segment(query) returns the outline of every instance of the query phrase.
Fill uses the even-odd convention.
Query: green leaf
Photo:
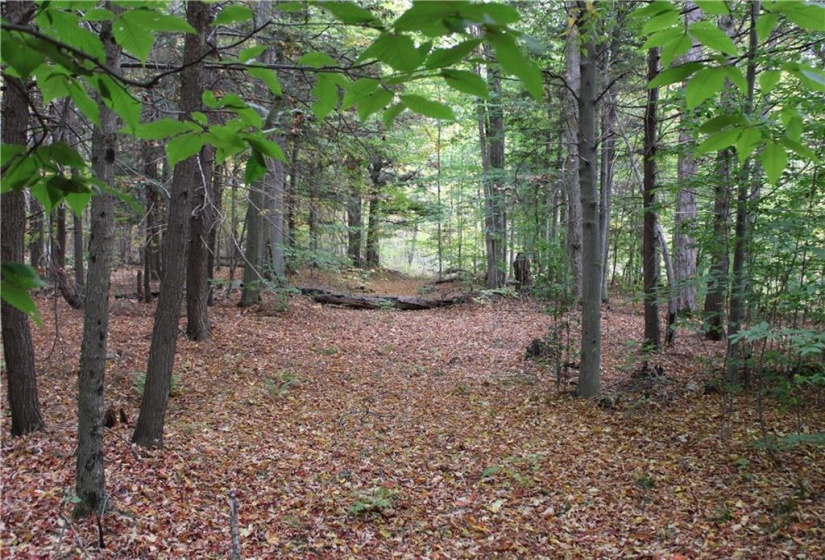
[[[29,48],[26,42],[12,37],[12,35],[3,30],[0,39],[0,50],[3,62],[13,69],[18,77],[25,80],[39,67],[45,63],[46,57],[43,53],[37,50]]]
[[[397,116],[407,108],[403,103],[398,103],[391,106],[383,112],[382,120],[385,128],[389,129]]]
[[[772,184],[776,184],[787,164],[788,158],[786,151],[783,146],[777,143],[771,142],[766,145],[760,156],[760,160],[765,171],[768,181]]]
[[[657,0],[641,8],[635,10],[631,13],[631,17],[638,18],[650,18],[665,13],[674,12],[678,12],[672,1],[666,0]]]
[[[445,49],[436,49],[431,52],[425,63],[425,68],[431,69],[451,66],[466,59],[466,57],[476,49],[481,42],[481,39],[471,39],[462,42],[453,47]]]
[[[312,90],[312,93],[316,99],[312,106],[312,110],[316,117],[320,120],[324,119],[335,107],[338,103],[339,98],[338,87],[335,81],[325,74],[319,74],[316,79],[316,83]]]
[[[199,153],[204,144],[204,138],[202,133],[187,133],[174,138],[167,143],[165,148],[170,167],[174,168],[176,164]]]
[[[443,35],[450,32],[444,21],[448,20],[457,21],[461,16],[459,9],[460,5],[455,2],[415,2],[391,25],[396,31],[416,31],[432,37]]]
[[[281,147],[277,142],[267,139],[261,134],[247,134],[243,137],[253,149],[253,153],[257,156],[265,156],[276,159],[280,161],[286,161],[286,158]]]
[[[781,78],[781,71],[775,70],[767,70],[760,73],[759,78],[760,89],[762,90],[763,95],[769,94],[779,82]]]
[[[35,19],[42,31],[47,31],[59,38],[61,42],[87,54],[93,58],[101,61],[105,60],[105,51],[102,43],[98,35],[88,30],[79,20],[78,14],[51,7],[42,10]]]
[[[671,26],[679,21],[681,17],[679,11],[674,9],[673,11],[665,11],[649,19],[642,27],[642,34],[647,35]]]
[[[233,119],[225,124],[211,126],[206,136],[205,141],[217,148],[217,152],[216,157],[217,161],[223,161],[227,158],[242,152],[247,149],[247,143],[245,143],[239,134],[239,126],[244,126],[241,120]]]
[[[401,96],[401,100],[407,108],[416,113],[431,118],[446,120],[455,120],[455,116],[452,108],[440,102],[436,102],[419,95],[410,94]]]
[[[378,88],[374,93],[359,100],[357,104],[357,109],[359,117],[362,121],[366,120],[368,116],[382,109],[391,102],[394,96],[392,93],[382,88]]]
[[[498,60],[503,70],[519,78],[528,92],[537,100],[542,100],[544,92],[544,83],[542,73],[533,62],[526,58],[518,47],[512,35],[498,32],[488,31],[487,36],[495,51]]]
[[[476,23],[487,25],[493,24],[502,25],[508,25],[518,22],[520,18],[518,11],[514,8],[505,4],[497,3],[468,3],[466,4],[459,4],[459,11],[461,16]]]
[[[669,28],[659,31],[651,35],[644,43],[641,48],[642,51],[647,51],[656,47],[661,47],[678,38],[684,37],[685,33],[683,29],[679,27],[669,27]]]
[[[361,99],[373,93],[379,86],[378,80],[371,78],[360,78],[346,88],[346,92],[343,98],[341,105],[342,110],[353,106]]]
[[[715,117],[702,124],[698,130],[701,133],[712,133],[732,125],[747,125],[747,119],[743,116],[739,114],[732,115],[730,114],[724,114]]]
[[[724,71],[726,78],[732,82],[740,91],[744,92],[748,91],[748,87],[746,79],[739,68],[735,66],[726,65],[726,66],[721,67]]]
[[[147,123],[138,125],[135,130],[134,134],[137,138],[147,140],[159,140],[189,132],[196,132],[201,129],[197,124],[190,121],[182,121],[175,119],[167,118],[163,118]]]
[[[669,67],[672,61],[688,52],[693,47],[693,42],[690,36],[683,34],[665,45],[661,51],[661,65],[666,68]]]
[[[76,216],[81,217],[84,209],[88,204],[91,198],[91,192],[85,193],[70,193],[66,195],[65,200],[66,203],[74,213]]]
[[[64,141],[57,141],[42,148],[38,151],[45,158],[55,163],[60,166],[72,168],[78,170],[82,170],[86,168],[86,162],[76,149],[72,148]]]
[[[124,127],[130,134],[134,131],[138,125],[142,108],[142,104],[127,90],[123,86],[120,82],[117,82],[107,75],[102,75],[97,78],[97,88],[101,95],[105,104],[121,118],[126,126]]]
[[[802,29],[810,31],[825,31],[825,5],[815,2],[786,2],[775,2],[770,5],[771,11],[778,12],[782,14]]]
[[[694,2],[704,13],[725,16],[730,14],[730,12],[725,1],[721,0],[694,0]]]
[[[736,143],[737,156],[740,164],[743,164],[761,142],[763,137],[760,131],[754,127],[750,127],[743,130]]]
[[[243,49],[239,52],[238,59],[240,62],[245,63],[256,58],[265,52],[266,52],[269,47],[268,45],[255,45],[250,47]]]
[[[116,18],[116,14],[109,10],[101,8],[92,8],[85,11],[80,19],[83,21],[111,21]]]
[[[818,91],[825,92],[825,72],[809,67],[809,68],[800,68],[798,75],[803,83],[804,84],[811,89]]]
[[[247,161],[245,169],[245,184],[250,185],[265,175],[268,170],[263,159],[260,154],[256,152],[253,147],[252,153]]]
[[[70,97],[78,109],[91,121],[96,125],[100,125],[99,110],[99,106],[88,94],[84,87],[75,80],[67,81],[67,87]]]
[[[2,299],[34,320],[38,326],[42,326],[37,307],[28,293],[29,289],[42,287],[44,284],[37,274],[36,270],[29,266],[21,263],[1,263],[0,268],[2,275],[2,280],[0,280],[0,293]]]
[[[777,23],[779,18],[776,14],[770,14],[762,13],[759,17],[756,23],[756,28],[757,36],[760,42],[766,42],[770,36]]]
[[[479,76],[473,72],[461,70],[444,69],[441,73],[446,83],[452,88],[465,93],[486,99],[489,98],[489,94],[486,82]]]
[[[29,188],[29,191],[34,198],[38,200],[43,207],[45,212],[49,213],[57,206],[66,194],[61,190],[50,186],[48,179],[42,178]]]
[[[113,33],[116,40],[121,47],[138,58],[141,62],[145,62],[151,50],[154,40],[153,31],[161,31],[191,33],[195,33],[194,29],[184,20],[179,17],[161,13],[150,9],[139,8],[123,11],[113,25]]]
[[[697,22],[690,25],[689,30],[692,36],[696,38],[702,45],[712,50],[726,55],[735,56],[738,54],[738,50],[730,37],[712,23],[708,22]]]
[[[719,94],[722,90],[724,86],[726,74],[724,68],[718,68],[713,67],[700,70],[691,78],[685,90],[686,104],[689,110],[698,107],[705,100]]]
[[[281,86],[275,71],[271,69],[260,67],[251,67],[247,69],[247,73],[251,76],[260,80],[264,83],[274,96],[279,97],[283,94]]]
[[[346,24],[355,25],[365,25],[373,27],[380,27],[380,20],[374,16],[372,12],[358,6],[351,2],[326,1],[315,4],[319,7],[329,12],[340,21]]]
[[[707,153],[719,151],[729,147],[735,144],[738,138],[741,133],[741,129],[737,128],[729,128],[711,135],[698,146],[696,151],[697,155],[701,155]]]
[[[675,67],[664,70],[648,83],[647,87],[651,89],[656,87],[660,87],[683,81],[696,72],[705,66],[698,62],[690,62]]]
[[[232,23],[249,21],[253,19],[254,13],[249,7],[241,5],[229,5],[222,8],[213,21],[212,25],[215,27]]]
[[[374,58],[386,63],[395,70],[407,73],[414,71],[421,62],[421,56],[412,39],[406,35],[390,33],[384,33],[376,39],[370,47],[359,57],[358,62]]]
[[[329,55],[322,52],[309,52],[299,58],[296,63],[299,66],[306,66],[314,68],[319,68],[329,66],[336,66],[337,64],[335,60]]]
[[[3,263],[0,268],[3,278],[9,280],[14,285],[24,290],[40,288],[46,285],[39,276],[36,270],[32,267],[23,263],[10,262],[8,263]]]
[[[791,138],[784,136],[779,139],[780,143],[794,152],[801,157],[812,162],[818,163],[819,159],[813,150],[807,146]]]

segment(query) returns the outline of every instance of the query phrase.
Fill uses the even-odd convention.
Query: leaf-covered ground
[[[825,451],[804,445],[771,456],[752,444],[763,437],[755,397],[742,394],[726,405],[720,395],[702,391],[723,348],[683,329],[675,347],[651,361],[662,366],[665,378],[634,380],[642,322],[639,304],[615,304],[604,312],[603,382],[613,406],[570,397],[570,384],[558,384],[546,367],[523,358],[530,340],[546,335],[554,320],[539,303],[506,298],[420,312],[367,311],[325,307],[294,295],[287,312],[277,313],[273,302],[246,311],[236,308],[233,297],[210,309],[215,339],[206,345],[181,339],[174,373],[178,378],[167,416],[164,450],[149,452],[128,444],[140,402],[134,380],[145,367],[154,307],[117,298],[113,303],[106,404],[126,410],[131,425],[119,425],[105,434],[107,484],[111,495],[102,521],[105,549],[99,549],[95,522],[70,520],[74,465],[76,372],[83,314],[48,296],[39,300],[46,326],[34,330],[42,407],[48,431],[14,440],[3,430],[1,556],[20,558],[226,558],[231,550],[229,494],[236,491],[243,558],[825,558]],[[784,412],[770,399],[763,412],[771,434],[825,431],[824,406],[808,394],[800,410]],[[385,281],[356,279],[342,287],[380,293],[421,293],[421,283],[396,278]]]

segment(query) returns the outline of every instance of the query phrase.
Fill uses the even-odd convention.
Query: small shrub
[[[145,390],[146,378],[146,373],[135,371],[133,374],[132,386],[138,394],[138,396],[142,398]],[[169,395],[171,398],[180,394],[179,387],[180,377],[174,373],[171,378],[171,382],[169,391]]]
[[[379,512],[393,508],[393,502],[396,497],[396,493],[385,487],[371,489],[369,493],[363,494],[357,497],[355,501],[349,508],[349,513],[355,515],[359,515],[372,512]]]
[[[298,375],[289,370],[282,370],[273,377],[269,377],[265,380],[265,384],[270,394],[280,398],[286,395],[291,388],[298,383]]]

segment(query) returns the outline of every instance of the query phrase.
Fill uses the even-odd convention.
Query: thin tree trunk
[[[79,499],[72,514],[78,519],[91,513],[100,516],[106,500],[103,440],[104,389],[108,331],[110,275],[113,259],[115,228],[113,195],[101,194],[92,198],[87,299],[84,310],[83,342],[81,348],[78,393],[78,435],[76,473],[76,494]],[[101,123],[93,129],[91,163],[97,179],[114,188],[117,147],[117,115],[101,102],[98,102]],[[103,22],[100,35],[107,54],[107,65],[117,73],[120,69],[120,49],[112,38],[112,22]]]
[[[661,327],[659,317],[658,297],[659,269],[656,247],[656,229],[657,221],[656,204],[657,180],[656,173],[657,135],[658,121],[657,116],[658,88],[649,88],[644,123],[643,231],[642,245],[644,287],[644,345],[646,350],[659,350],[661,346]],[[648,81],[653,80],[658,73],[659,56],[658,47],[648,51]]]
[[[593,21],[587,6],[588,2],[580,1],[576,3],[578,8],[578,27],[587,29],[584,51],[580,62],[579,119],[578,150],[579,158],[580,196],[582,216],[582,329],[579,381],[576,394],[583,397],[593,397],[601,394],[600,366],[601,334],[600,328],[601,307],[601,258],[599,222],[598,166],[596,149],[597,93],[597,54],[593,29]]]
[[[608,285],[608,264],[612,193],[614,182],[615,146],[615,126],[617,119],[615,96],[612,92],[608,92],[606,96],[607,102],[603,105],[602,148],[602,154],[600,170],[600,228],[602,252],[602,293],[601,297],[603,302],[609,302]]]
[[[677,166],[677,181],[679,188],[676,198],[674,248],[674,272],[677,291],[677,314],[690,315],[696,311],[696,278],[697,256],[696,240],[693,234],[697,213],[697,204],[695,183],[698,170],[698,165],[691,152],[692,136],[689,129],[690,121],[696,116],[685,111],[680,118],[679,144],[680,148]],[[692,0],[686,0],[684,5],[686,26],[701,20],[701,10],[697,8]],[[702,58],[702,47],[696,43],[681,60],[685,63],[694,62]]]
[[[356,187],[351,185],[349,189],[347,207],[348,243],[348,247],[347,254],[352,266],[360,268],[362,265],[361,253],[362,235],[363,222],[362,224],[362,201],[360,193]]]
[[[85,296],[85,287],[84,250],[83,219],[82,215],[73,214],[73,247],[74,269],[74,279],[77,290]]]
[[[197,154],[175,165],[171,192],[168,230],[164,244],[164,268],[147,366],[145,387],[133,440],[137,444],[147,448],[162,447],[165,415],[171,383],[171,376],[177,341],[179,319],[185,281],[189,230],[193,191],[197,187],[198,165]],[[212,12],[212,5],[199,2],[189,2],[187,6],[187,20],[197,32],[186,36],[184,47],[184,68],[181,74],[181,106],[182,118],[200,108],[203,85],[203,65],[200,61],[206,49],[206,39]]]
[[[219,164],[213,172],[211,188],[212,192],[211,196],[214,204],[214,214],[212,218],[208,235],[207,277],[210,282],[207,305],[213,305],[214,288],[211,282],[214,280],[216,268],[220,268],[220,243],[221,215],[223,206],[222,201],[224,187],[223,186],[225,168],[224,164]]]
[[[209,285],[208,278],[208,239],[215,213],[211,196],[212,177],[214,166],[214,148],[207,146],[201,150],[198,158],[193,193],[193,209],[190,220],[189,251],[187,264],[186,279],[187,320],[186,335],[190,340],[201,341],[209,341],[211,334],[211,327],[208,316]]]
[[[376,154],[372,156],[368,169],[372,185],[370,189],[369,206],[369,211],[367,227],[365,264],[369,268],[380,268],[380,255],[379,251],[380,239],[381,193],[382,188],[386,185],[386,180],[383,174],[383,170],[386,162],[380,154]]]
[[[143,293],[145,303],[152,302],[151,280],[160,276],[159,263],[160,230],[157,221],[159,198],[157,193],[159,177],[158,170],[158,147],[154,142],[150,141],[144,143],[142,147],[144,162],[143,171],[147,181],[145,188],[145,207],[146,217],[143,265],[144,269],[143,280],[144,284]]]
[[[487,72],[487,81],[491,99],[486,103],[486,145],[489,155],[489,179],[485,181],[485,234],[487,261],[487,287],[491,289],[499,288],[505,285],[508,270],[507,249],[506,207],[504,177],[505,155],[505,133],[502,98],[501,74],[497,67],[489,66]],[[491,57],[489,47],[485,47],[487,56]]]
[[[573,26],[568,34],[565,49],[566,72],[565,79],[567,87],[565,94],[565,103],[567,118],[567,126],[565,140],[567,148],[567,157],[564,170],[564,179],[567,190],[567,229],[566,244],[569,261],[570,281],[570,293],[576,301],[582,297],[582,254],[583,232],[580,184],[581,180],[579,172],[580,161],[579,144],[581,137],[581,130],[578,125],[581,100],[577,102],[576,97],[580,90],[582,64],[580,46],[580,30]],[[567,5],[572,7],[573,3]]]
[[[746,371],[744,380],[745,384],[749,383],[746,364],[744,364],[745,352],[742,347],[743,343],[736,335],[743,327],[743,323],[747,315],[748,270],[746,269],[750,242],[749,212],[748,208],[751,184],[751,162],[748,158],[742,166],[737,180],[738,184],[732,279],[732,285],[728,326],[728,342],[725,377],[726,385],[735,385],[740,383],[740,368]],[[748,87],[744,111],[747,118],[753,111],[756,70],[756,53],[758,42],[756,24],[761,8],[761,1],[753,0],[750,4],[750,23],[746,78]]]

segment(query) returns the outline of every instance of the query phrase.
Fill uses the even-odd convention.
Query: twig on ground
[[[241,545],[238,525],[237,508],[236,493],[233,488],[230,492],[230,528],[232,543],[232,547],[231,556],[232,560],[241,560]]]
[[[134,446],[132,443],[112,429],[104,426],[104,430],[112,434],[125,443],[135,459],[142,461],[142,459],[139,454],[135,451]]]

